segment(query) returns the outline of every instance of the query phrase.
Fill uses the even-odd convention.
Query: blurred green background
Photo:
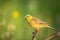
[[[51,25],[49,26],[51,26],[57,30],[57,33],[59,30],[60,32],[60,0],[0,0],[0,40],[32,40],[32,33],[34,30],[34,28],[30,27],[28,23],[27,22],[27,21],[24,17],[28,14],[29,14],[42,20],[45,21]],[[39,31],[37,36],[37,40],[43,40],[47,37],[55,33],[56,33],[56,31],[53,30],[48,28],[42,28],[44,29],[40,29],[40,31]],[[56,38],[53,40],[60,40],[60,37]]]

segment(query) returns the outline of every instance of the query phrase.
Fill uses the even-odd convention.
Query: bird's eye
[[[27,17],[29,17],[28,15]]]

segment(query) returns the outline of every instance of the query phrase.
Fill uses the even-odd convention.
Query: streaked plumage
[[[29,24],[33,27],[38,30],[41,28],[47,27],[51,28],[53,28],[48,25],[50,24],[46,24],[48,23],[42,21],[42,20],[37,19],[39,18],[32,17],[31,15],[27,15],[25,16]]]

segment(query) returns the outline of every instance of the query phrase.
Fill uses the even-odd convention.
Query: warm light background
[[[29,24],[28,25],[26,18],[25,20],[25,15],[29,14],[42,20],[45,21],[51,25],[49,26],[51,26],[57,30],[58,32],[60,29],[60,0],[0,0],[0,40],[8,40],[6,39],[11,40],[32,40],[32,33],[34,30],[34,28],[30,27]],[[55,33],[55,31],[51,29],[45,28],[41,29],[40,30],[38,33],[37,40],[43,40],[47,37]],[[59,36],[58,38],[53,39],[55,40],[60,40]],[[8,35],[11,34],[10,36]]]

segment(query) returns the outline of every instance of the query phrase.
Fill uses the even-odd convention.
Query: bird
[[[45,27],[53,29],[55,28],[49,26],[49,24],[37,18],[30,15],[26,15],[25,17],[27,20],[27,21],[31,27],[35,28],[38,32],[40,28],[44,28]]]

